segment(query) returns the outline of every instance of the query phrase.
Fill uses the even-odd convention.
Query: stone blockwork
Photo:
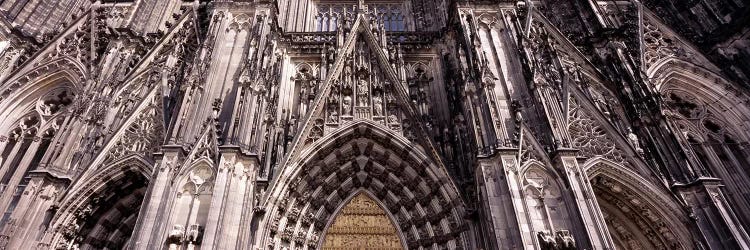
[[[746,28],[736,28],[748,19],[737,13],[748,8],[745,0],[675,1],[483,0],[242,0],[185,1],[179,0],[93,1],[0,0],[0,249],[552,249],[750,249],[750,93],[746,89]],[[665,16],[676,17],[688,26],[679,26]]]

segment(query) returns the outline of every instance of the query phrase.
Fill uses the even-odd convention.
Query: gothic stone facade
[[[196,1],[166,0],[108,1],[66,0],[56,1],[4,0],[0,6],[0,249],[629,249],[750,249],[750,91],[737,56],[723,61],[660,15],[697,16],[685,25],[705,25],[706,32],[729,29],[750,3],[742,0],[685,1],[678,6],[667,1],[543,0],[539,1],[399,0],[294,0]],[[718,45],[736,55],[747,54],[745,34]]]

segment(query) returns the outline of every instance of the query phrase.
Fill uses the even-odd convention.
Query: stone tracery
[[[20,248],[30,241],[36,248],[47,248],[312,249],[326,247],[331,232],[340,233],[336,223],[339,209],[358,193],[356,203],[378,204],[377,222],[389,222],[387,247],[415,249],[592,248],[726,248],[750,246],[732,217],[718,212],[750,209],[731,199],[747,189],[737,166],[747,165],[747,95],[720,75],[700,70],[720,70],[702,57],[692,66],[678,58],[698,52],[638,2],[509,1],[329,1],[285,0],[256,2],[151,0],[88,3],[83,0],[41,1],[37,12],[21,1],[1,2],[0,19],[11,12],[38,23],[40,12],[55,10],[49,21],[60,25],[46,33],[27,38],[16,33],[30,25],[15,26],[11,35],[0,29],[0,45],[9,44],[0,61],[0,118],[0,182],[0,212],[0,248]],[[674,77],[672,72],[660,73],[661,67],[693,72],[699,83],[685,81],[671,86],[660,81]],[[85,2],[79,11],[58,11],[49,6]]]
[[[576,148],[581,149],[580,153],[582,156],[590,158],[596,156],[602,156],[624,165],[628,165],[624,152],[617,148],[615,142],[607,130],[600,125],[596,118],[590,116],[585,109],[580,106],[575,98],[571,96],[570,101],[569,116],[570,121],[569,123],[570,135],[572,139],[572,145]]]

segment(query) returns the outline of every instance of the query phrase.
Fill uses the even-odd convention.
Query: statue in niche
[[[302,102],[304,102],[304,100],[303,98],[306,98],[306,89],[304,85],[302,85],[300,89],[300,99],[303,100]]]
[[[329,123],[336,123],[338,119],[338,112],[337,112],[335,107],[331,107],[330,110],[329,115],[327,121]]]
[[[368,106],[367,102],[367,98],[369,94],[369,91],[366,80],[360,79],[357,86],[358,102],[358,106]]]
[[[383,114],[383,109],[382,98],[379,96],[377,95],[373,97],[373,99],[374,115],[378,116],[382,116]]]
[[[346,94],[343,99],[343,115],[351,115],[351,110],[352,100],[349,94]]]
[[[308,90],[311,98],[313,96],[317,93],[317,85],[318,87],[317,79],[315,79],[315,77],[308,73],[304,76],[305,78],[306,83],[305,85],[310,89]]]
[[[396,116],[397,115],[392,114],[388,116],[388,123],[391,124],[395,125],[399,124],[398,119]]]
[[[351,82],[349,81],[352,74],[352,70],[350,64],[349,66],[348,64],[344,66],[344,79],[346,82],[345,86],[350,87],[352,86]]]
[[[194,244],[200,244],[202,239],[203,233],[203,228],[201,225],[195,224],[191,224],[186,234],[188,241]]]
[[[633,133],[632,128],[628,128],[627,130],[628,134],[628,139],[636,151],[637,153],[642,154],[644,153],[644,150],[641,148],[638,137],[637,135]]]

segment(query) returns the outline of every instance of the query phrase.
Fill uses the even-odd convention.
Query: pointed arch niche
[[[320,249],[328,250],[351,249],[369,249],[390,250],[405,249],[403,240],[398,235],[402,235],[396,227],[392,217],[376,199],[369,194],[363,191],[358,191],[337,211],[335,217],[325,231]]]
[[[53,248],[72,249],[122,249],[126,248],[137,219],[150,179],[152,163],[138,155],[133,155],[108,165],[101,167],[97,174],[80,181],[68,191],[67,198],[62,201],[59,208],[50,222],[49,228],[55,229],[51,235],[50,244]]]
[[[586,173],[589,177],[596,200],[602,212],[610,234],[618,249],[694,249],[691,233],[688,228],[689,218],[678,202],[671,197],[664,188],[654,185],[631,170],[617,163],[601,158],[595,158],[585,164]]]
[[[750,225],[750,146],[750,104],[750,96],[734,84],[705,69],[687,62],[675,59],[668,64],[655,71],[653,78],[660,79],[656,86],[664,101],[664,113],[673,129],[691,164],[688,174],[694,178],[703,177],[716,177],[722,180],[730,202],[743,225]]]
[[[216,172],[211,160],[205,158],[201,158],[180,173],[179,177],[180,181],[175,184],[176,191],[171,199],[173,204],[168,225],[172,227],[169,231],[166,242],[169,248],[186,249],[200,249],[204,231],[208,218],[208,213],[210,208]]]
[[[569,239],[573,238],[570,233],[573,229],[567,201],[563,194],[565,191],[559,182],[560,178],[553,171],[537,161],[533,161],[524,167],[522,183],[522,189],[525,196],[526,209],[528,218],[531,221],[532,229],[536,236],[540,247],[544,248],[551,244],[556,244],[554,238],[558,236],[569,243],[576,244]]]

